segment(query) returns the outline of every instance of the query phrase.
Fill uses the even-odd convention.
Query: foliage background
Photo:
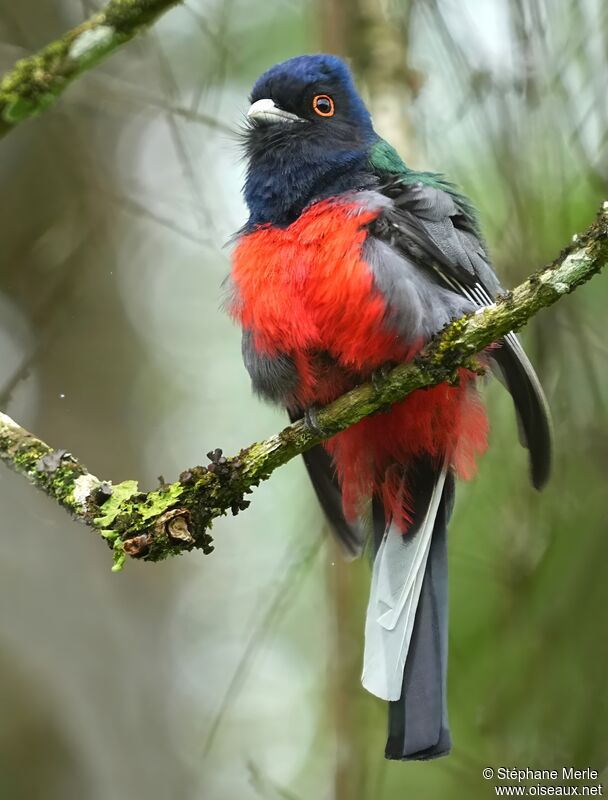
[[[607,584],[602,571],[608,557],[605,488],[608,460],[605,280],[598,279],[535,320],[523,337],[545,385],[555,415],[556,453],[554,480],[541,496],[530,489],[509,401],[497,385],[486,387],[493,429],[490,450],[473,482],[460,487],[451,532],[450,712],[455,744],[451,758],[408,766],[383,761],[385,707],[360,688],[359,675],[369,565],[344,563],[323,530],[323,522],[300,462],[289,464],[258,491],[248,513],[216,524],[216,552],[155,565],[129,564],[122,575],[112,575],[103,545],[13,474],[0,474],[0,798],[127,798],[375,798],[489,797],[494,789],[480,776],[483,766],[594,767],[608,777]],[[218,445],[228,452],[279,429],[284,419],[252,398],[240,357],[239,335],[219,308],[229,258],[225,243],[246,217],[239,191],[243,173],[236,134],[251,82],[263,69],[284,57],[325,48],[350,57],[381,134],[396,142],[412,166],[445,170],[478,204],[489,244],[504,283],[511,286],[557,253],[608,195],[608,8],[599,0],[333,0],[327,1],[188,0],[148,33],[75,84],[56,107],[1,142],[0,407],[50,442],[73,450],[97,474],[152,487],[160,474],[170,478]],[[6,67],[77,23],[98,6],[87,0],[0,0],[0,66]]]

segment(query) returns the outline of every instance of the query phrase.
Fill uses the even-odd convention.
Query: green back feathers
[[[373,171],[383,179],[388,180],[398,178],[407,184],[420,182],[433,188],[449,193],[470,223],[477,235],[480,235],[477,213],[471,202],[467,197],[460,193],[456,186],[439,173],[413,170],[405,164],[394,147],[384,140],[380,138],[372,148],[370,155],[369,163]]]
[[[370,164],[374,172],[379,173],[385,173],[395,175],[403,175],[405,179],[414,172],[408,168],[400,157],[395,148],[383,139],[379,139],[372,148],[370,155]]]

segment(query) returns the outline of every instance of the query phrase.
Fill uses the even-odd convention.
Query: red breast
[[[361,253],[369,224],[379,213],[354,203],[334,200],[318,201],[287,227],[264,226],[241,237],[233,254],[232,277],[238,299],[230,311],[235,319],[253,333],[255,348],[269,356],[287,352],[296,362],[300,379],[296,400],[303,406],[328,402],[386,362],[407,360],[419,349],[420,343],[405,343],[386,325],[386,307],[383,297],[374,289],[372,274]],[[350,519],[358,513],[361,500],[375,490],[383,496],[385,508],[402,517],[406,528],[407,517],[393,467],[406,465],[411,458],[426,453],[441,460],[447,453],[460,477],[469,478],[475,471],[475,454],[485,451],[488,426],[486,416],[475,389],[472,374],[461,369],[459,386],[442,385],[416,392],[388,411],[366,419],[325,443],[333,457],[341,481],[345,511]],[[337,367],[319,374],[317,353],[327,354]]]

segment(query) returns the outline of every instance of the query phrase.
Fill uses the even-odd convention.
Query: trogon
[[[410,361],[449,321],[490,304],[502,289],[493,271],[471,202],[439,173],[414,171],[403,162],[393,147],[378,135],[346,65],[333,55],[305,55],[274,65],[253,85],[244,136],[247,164],[244,193],[250,219],[236,237],[230,279],[229,312],[242,328],[242,354],[256,393],[316,427],[315,410],[363,381],[382,379],[387,365]],[[446,704],[447,630],[447,578],[446,529],[453,505],[455,478],[469,479],[475,471],[475,458],[487,448],[488,421],[476,387],[477,375],[462,367],[457,380],[414,392],[390,409],[364,419],[305,454],[304,459],[317,494],[334,531],[348,551],[358,555],[366,540],[364,518],[371,520],[374,563],[365,628],[363,687],[389,703],[388,739],[384,755],[392,760],[429,759],[449,753],[451,745]],[[547,404],[537,377],[516,336],[510,333],[484,353],[513,398],[522,441],[529,451],[531,480],[538,490],[547,482],[551,459],[551,427]]]

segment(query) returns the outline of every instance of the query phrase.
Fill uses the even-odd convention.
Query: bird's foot
[[[318,421],[318,407],[313,405],[305,409],[303,417],[306,427],[314,434],[322,438],[326,438],[326,433],[320,425]]]
[[[376,392],[380,392],[384,385],[389,374],[395,365],[387,362],[371,373],[371,382]]]

